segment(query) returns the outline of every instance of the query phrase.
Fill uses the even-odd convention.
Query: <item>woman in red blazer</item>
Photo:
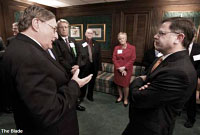
[[[117,86],[118,91],[119,93],[119,97],[116,101],[116,103],[117,103],[121,102],[123,98],[123,93],[124,95],[124,106],[126,107],[128,106],[128,102],[129,86],[132,73],[133,69],[133,64],[136,58],[135,47],[136,46],[130,45],[127,41],[127,34],[122,32],[121,31],[118,35],[118,39],[120,44],[115,47],[113,54],[113,58],[112,58],[114,65],[114,81]]]

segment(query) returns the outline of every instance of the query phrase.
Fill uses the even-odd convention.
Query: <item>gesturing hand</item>
[[[74,74],[72,78],[72,80],[75,80],[79,85],[79,87],[82,87],[90,81],[93,75],[94,74],[91,74],[86,77],[81,79],[78,77],[80,70],[81,69],[77,69]]]

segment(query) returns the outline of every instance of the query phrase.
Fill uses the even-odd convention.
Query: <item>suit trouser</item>
[[[81,70],[80,77],[82,78],[88,76],[89,74],[93,74],[92,78],[89,83],[84,86],[80,89],[81,91],[80,97],[78,98],[83,99],[85,97],[87,89],[88,89],[87,97],[92,98],[93,98],[93,91],[95,83],[96,77],[97,77],[97,73],[95,72],[95,68],[93,63],[90,63],[88,64],[82,68],[79,70]]]
[[[5,109],[10,108],[11,110],[12,102],[12,96],[10,90],[12,86],[11,80],[9,80],[6,78],[7,76],[4,70],[4,65],[1,58],[0,59],[0,87],[1,85],[0,94],[0,110],[7,110]]]
[[[189,100],[187,101],[186,106],[187,116],[189,121],[194,122],[195,122],[196,112],[196,90],[195,90]]]

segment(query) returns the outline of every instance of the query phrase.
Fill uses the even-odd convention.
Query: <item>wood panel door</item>
[[[149,17],[149,13],[147,12],[145,13],[126,13],[122,14],[123,21],[122,22],[123,32],[124,30],[127,34],[127,41],[131,44],[135,45],[136,49],[136,62],[141,64],[142,60],[147,42],[149,42],[148,36],[149,30],[149,22],[148,24]]]

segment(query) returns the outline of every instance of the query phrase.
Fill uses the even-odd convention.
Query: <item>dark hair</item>
[[[52,19],[55,18],[55,15],[50,11],[40,7],[33,5],[34,6],[30,6],[24,10],[24,11],[20,18],[18,26],[19,27],[19,31],[22,32],[29,28],[32,24],[32,20],[33,18],[37,18],[41,20],[42,21],[47,21]]]
[[[190,20],[186,18],[180,17],[175,17],[171,18],[168,18],[162,21],[162,23],[167,22],[171,22],[171,26],[170,24],[169,29],[173,32],[179,33],[183,33],[185,36],[183,43],[183,46],[186,48],[188,48],[189,44],[192,42],[194,35],[195,37],[196,29],[194,23]]]

